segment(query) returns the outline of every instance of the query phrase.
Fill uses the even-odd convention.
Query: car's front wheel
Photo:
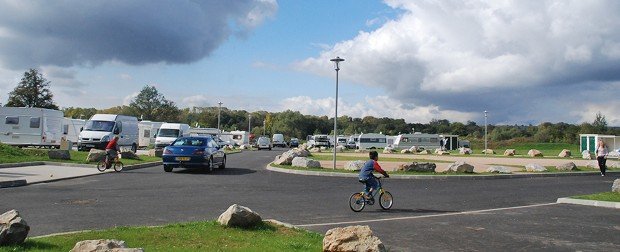
[[[173,168],[172,166],[168,165],[163,165],[164,171],[167,172],[172,172]]]
[[[226,167],[226,158],[225,156],[222,160],[222,162],[218,168],[221,169],[225,169]]]

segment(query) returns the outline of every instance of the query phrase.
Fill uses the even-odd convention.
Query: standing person
[[[603,141],[604,140],[599,139],[598,142],[596,150],[597,159],[599,167],[601,174],[601,176],[605,176],[606,172],[606,160],[608,152],[607,147]]]
[[[110,165],[111,167],[112,162],[110,161],[114,160],[115,157],[117,157],[118,153],[117,151],[120,150],[118,146],[118,144],[119,136],[118,135],[114,136],[112,140],[107,144],[106,149],[106,157],[107,161],[106,163],[108,167],[105,168],[109,168]],[[112,160],[109,159],[111,158]]]
[[[359,176],[359,181],[365,184],[364,192],[364,196],[368,199],[372,198],[371,193],[377,188],[378,184],[377,180],[374,175],[372,171],[376,171],[380,173],[385,177],[388,178],[389,176],[381,167],[378,163],[378,153],[375,151],[370,151],[369,156],[370,160],[366,162],[360,171]]]

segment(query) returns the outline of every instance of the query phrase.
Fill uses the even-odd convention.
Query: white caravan
[[[368,133],[362,133],[364,134],[360,134],[356,147],[358,148],[356,149],[363,149],[384,148],[387,146],[387,142],[386,135],[382,134]]]
[[[330,141],[328,136],[326,135],[321,134],[319,135],[308,136],[308,142],[307,142],[309,147],[329,147],[330,145]]]
[[[231,131],[230,133],[232,136],[232,140],[236,146],[237,145],[240,146],[249,144],[250,133],[246,131]]]
[[[59,148],[62,136],[62,132],[63,112],[58,110],[39,108],[17,107],[0,107],[0,115],[3,120],[0,124],[0,142],[11,145],[18,146],[33,146],[52,147]]]
[[[163,122],[144,121],[140,121],[138,125],[139,131],[139,142],[138,147],[143,148],[147,147],[150,145],[155,143],[155,137],[157,132],[163,123]]]
[[[188,124],[174,123],[163,123],[160,127],[157,133],[155,140],[155,149],[163,148],[171,144],[175,140],[180,137],[186,136],[190,136],[190,127]]]
[[[441,137],[437,134],[425,134],[418,132],[413,133],[415,134],[402,134],[397,136],[394,142],[396,148],[404,149],[408,149],[414,146],[425,149],[436,149],[441,147],[440,141]]]
[[[86,122],[86,120],[80,119],[66,118],[66,116],[63,120],[62,127],[63,135],[67,141],[77,144],[80,132],[80,131],[84,126]]]
[[[118,143],[119,147],[129,147],[134,153],[137,149],[138,145],[138,121],[136,117],[123,115],[109,114],[95,114],[87,121],[79,135],[78,144],[78,150],[87,150],[93,148],[100,149],[104,149],[108,143],[116,134],[120,137]]]

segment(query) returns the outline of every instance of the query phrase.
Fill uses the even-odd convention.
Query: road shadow
[[[208,175],[214,176],[229,175],[243,175],[255,173],[258,171],[249,169],[241,168],[232,168],[228,167],[224,169],[214,169],[213,172],[209,172],[205,170],[199,169],[194,169],[174,168],[176,169],[172,173],[185,174]]]
[[[443,210],[425,209],[405,209],[394,208],[387,210],[379,209],[375,209],[375,212],[380,212],[384,213],[388,212],[397,213],[414,213],[431,214],[436,213],[434,214],[443,213],[455,213],[460,211]]]

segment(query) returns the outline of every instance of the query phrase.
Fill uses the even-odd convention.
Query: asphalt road
[[[271,151],[250,151],[229,156],[226,169],[208,173],[196,170],[175,169],[173,173],[164,173],[162,166],[60,181],[51,183],[0,189],[0,213],[17,208],[31,227],[30,236],[87,229],[101,229],[115,226],[158,225],[179,222],[215,219],[232,204],[236,203],[249,207],[266,219],[272,218],[323,233],[332,227],[354,225],[368,225],[391,251],[456,251],[495,251],[499,250],[522,251],[550,250],[557,251],[620,251],[620,210],[553,203],[560,197],[609,191],[615,175],[605,177],[593,176],[481,180],[414,180],[386,179],[383,186],[393,194],[396,203],[390,211],[381,211],[378,205],[369,206],[361,213],[354,213],[347,207],[350,194],[361,189],[361,185],[353,178],[306,176],[267,171],[264,166],[285,149],[275,149]]]

